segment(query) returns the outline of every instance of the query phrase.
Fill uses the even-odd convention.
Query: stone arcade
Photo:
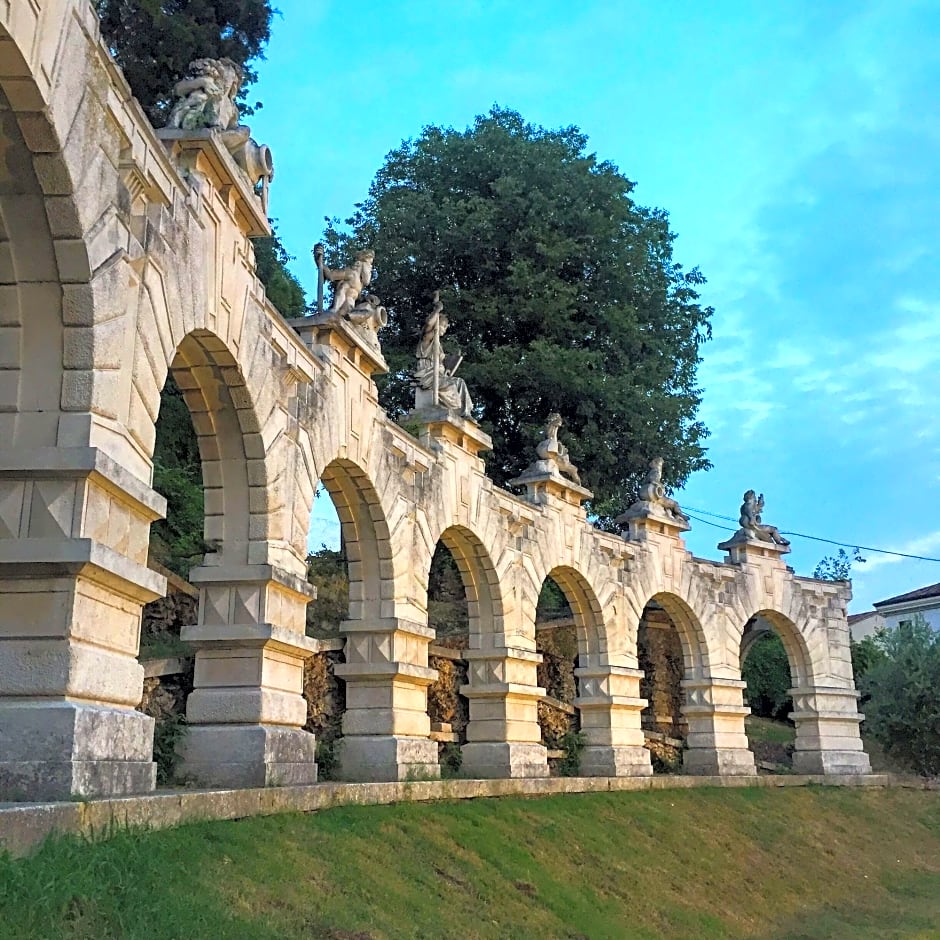
[[[151,485],[154,423],[168,372],[183,390],[198,434],[205,482],[205,538],[216,547],[191,574],[200,591],[199,618],[183,635],[196,649],[195,690],[189,699],[185,770],[206,785],[272,785],[316,780],[313,736],[303,731],[302,664],[317,643],[305,636],[307,527],[317,482],[329,489],[342,523],[351,581],[346,637],[343,773],[347,779],[392,780],[437,772],[437,749],[429,737],[427,583],[431,557],[439,539],[453,552],[466,585],[470,612],[467,773],[485,776],[542,776],[548,772],[537,719],[535,608],[542,579],[551,575],[565,590],[579,630],[578,707],[588,742],[582,772],[594,775],[650,774],[641,728],[636,639],[640,613],[654,599],[679,627],[684,657],[689,770],[701,773],[754,773],[744,730],[740,653],[744,626],[758,613],[782,635],[795,679],[796,770],[820,773],[867,772],[849,654],[846,585],[795,577],[780,558],[786,546],[746,534],[733,540],[723,564],[690,556],[680,535],[688,526],[656,489],[626,515],[626,539],[594,530],[581,504],[588,494],[565,471],[550,424],[546,455],[524,477],[525,497],[500,490],[486,477],[481,455],[490,441],[466,414],[438,405],[422,409],[420,441],[385,418],[371,376],[384,367],[380,351],[342,316],[286,322],[267,300],[255,273],[251,238],[269,232],[262,199],[273,163],[231,114],[218,125],[193,119],[201,100],[197,75],[181,91],[191,97],[172,130],[153,131],[101,43],[90,0],[0,0],[0,800],[146,792],[154,787],[153,722],[137,711],[144,675],[137,659],[141,606],[164,592],[164,580],[147,567],[149,526],[166,507]]]

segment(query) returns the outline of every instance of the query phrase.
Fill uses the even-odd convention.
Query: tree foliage
[[[190,414],[182,393],[170,373],[161,396],[161,405],[156,426],[153,487],[167,499],[166,518],[151,524],[150,552],[155,560],[182,577],[188,577],[190,567],[199,563],[207,547],[203,539],[204,525],[204,493],[198,443]]]
[[[832,556],[824,556],[816,566],[813,572],[813,578],[832,581],[843,580],[850,580],[852,565],[865,563],[866,559],[860,554],[860,549],[856,547],[852,551],[851,555],[843,548],[839,548],[837,554]]]
[[[138,99],[154,126],[163,126],[170,109],[172,88],[185,74],[189,63],[198,58],[229,58],[242,66],[244,74],[240,103],[243,114],[250,114],[254,109],[245,105],[245,93],[257,77],[251,61],[263,57],[263,49],[269,39],[271,22],[275,11],[270,0],[95,0],[95,7],[101,22],[102,35]]]
[[[940,776],[940,636],[918,615],[913,621],[879,634],[875,640],[884,655],[870,666],[860,682],[860,689],[867,700],[865,704],[866,726],[868,733],[880,743],[887,754],[917,773],[926,776]]]
[[[287,318],[306,316],[309,310],[304,291],[300,283],[287,266],[293,259],[283,245],[272,220],[272,236],[253,239],[257,275],[265,287],[266,295],[280,313]]]
[[[785,719],[792,709],[792,700],[788,692],[792,685],[789,661],[783,644],[777,633],[768,633],[754,641],[742,667],[742,677],[746,684],[746,700],[754,715],[781,720]]]
[[[449,549],[442,542],[438,542],[431,563],[428,582],[428,616],[429,626],[435,630],[438,639],[455,636],[467,636],[469,629],[469,618],[466,591],[457,563]]]
[[[693,470],[709,467],[702,444],[708,430],[695,418],[701,395],[695,383],[700,344],[710,336],[710,309],[699,306],[697,289],[705,280],[696,268],[688,272],[672,259],[673,238],[665,211],[640,207],[629,198],[634,185],[612,165],[587,152],[587,139],[575,126],[553,131],[530,124],[514,111],[494,108],[464,132],[433,126],[389,153],[366,198],[343,229],[333,222],[326,233],[330,264],[343,263],[357,246],[376,250],[377,290],[389,310],[390,325],[383,333],[383,350],[392,370],[381,389],[382,403],[397,418],[411,407],[410,375],[418,333],[438,288],[451,322],[449,338],[465,355],[460,373],[467,381],[483,426],[495,439],[487,472],[503,485],[530,463],[547,413],[558,410],[565,422],[563,437],[587,485],[597,494],[592,511],[604,521],[632,500],[654,454],[664,456],[666,484],[679,486]]]
[[[348,618],[349,600],[349,582],[345,555],[342,550],[333,550],[322,544],[320,549],[309,554],[307,558],[308,573],[306,578],[317,588],[317,598],[307,606],[307,635],[324,638],[338,635],[341,622]]]

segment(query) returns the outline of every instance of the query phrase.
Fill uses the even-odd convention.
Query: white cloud
[[[940,529],[921,536],[916,537],[890,547],[891,550],[908,555],[918,555],[930,557],[937,557],[940,550]],[[871,553],[866,554],[863,550],[863,554],[867,559],[861,569],[867,575],[875,569],[911,560],[895,555],[883,555]]]

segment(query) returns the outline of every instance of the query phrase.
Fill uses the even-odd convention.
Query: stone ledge
[[[937,789],[936,785],[921,779],[889,774],[847,775],[792,775],[778,776],[649,776],[440,780],[413,782],[367,783],[326,783],[304,786],[256,789],[173,790],[142,796],[75,802],[0,804],[0,848],[18,857],[30,853],[52,834],[73,834],[98,840],[117,828],[162,829],[190,822],[235,819],[286,812],[310,812],[345,805],[367,805],[508,796],[536,796],[570,793],[681,789],[704,787],[785,787],[814,785]]]

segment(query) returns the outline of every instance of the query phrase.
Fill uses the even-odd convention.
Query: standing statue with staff
[[[441,344],[441,339],[450,324],[444,313],[439,291],[434,291],[432,309],[424,325],[416,352],[417,364],[412,378],[417,389],[430,393],[430,397],[418,394],[415,406],[420,406],[422,397],[426,400],[422,403],[459,412],[461,416],[473,420],[473,403],[464,380],[454,375],[462,360],[460,355],[445,356]]]

